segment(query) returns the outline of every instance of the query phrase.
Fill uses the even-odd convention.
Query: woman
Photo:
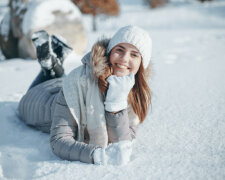
[[[52,151],[62,159],[79,161],[87,163],[102,164],[124,164],[128,162],[131,154],[131,142],[135,137],[137,127],[146,117],[151,100],[150,91],[146,79],[150,69],[150,63],[152,43],[148,33],[141,29],[135,26],[127,26],[122,28],[109,40],[105,39],[98,42],[94,45],[90,53],[86,54],[82,60],[83,65],[73,70],[68,76],[61,78],[63,74],[63,48],[57,48],[60,44],[54,43],[54,37],[51,43],[40,44],[36,42],[37,52],[38,59],[42,67],[42,71],[33,83],[28,91],[21,100],[19,106],[19,113],[21,118],[25,123],[45,132],[50,132],[50,140]],[[52,51],[47,51],[51,45],[54,53],[47,53]],[[32,40],[37,41],[39,36],[35,36]]]

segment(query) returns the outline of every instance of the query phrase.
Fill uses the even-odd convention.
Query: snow
[[[25,92],[39,71],[39,64],[35,61],[16,59],[0,62],[0,80],[1,84],[0,95],[0,179],[120,179],[197,179],[201,180],[210,179],[225,180],[225,73],[225,1],[213,1],[202,4],[195,1],[173,1],[167,6],[152,10],[132,0],[131,6],[126,5],[126,1],[121,1],[121,14],[117,17],[107,17],[102,16],[97,19],[99,32],[91,32],[91,17],[87,15],[83,16],[83,21],[86,28],[89,41],[87,51],[91,48],[92,44],[103,35],[110,36],[120,27],[129,24],[135,24],[147,30],[153,39],[153,53],[152,57],[153,69],[153,78],[149,83],[153,92],[152,107],[145,122],[139,127],[136,140],[134,144],[130,163],[123,166],[99,166],[77,162],[72,162],[61,160],[52,153],[49,143],[49,135],[28,127],[21,122],[15,113],[19,100]],[[65,62],[66,74],[79,65],[81,57],[72,53]]]
[[[32,42],[33,40],[36,47],[40,46],[49,41],[49,36],[47,32],[45,31],[37,31],[39,32],[34,32],[36,33],[32,34]]]
[[[5,42],[8,41],[8,37],[10,29],[10,21],[11,15],[10,17],[10,12],[8,11],[5,15],[1,22],[0,33],[3,37]]]
[[[35,1],[30,1],[28,5],[28,11],[26,11],[22,27],[23,27],[23,30],[24,34],[28,34],[30,30],[43,28],[53,23],[55,19],[55,18],[58,17],[53,14],[59,12],[66,14],[66,18],[70,21],[71,21],[78,18],[79,19],[81,18],[81,14],[80,11],[71,1],[67,0],[47,0],[49,1],[43,0],[33,0]]]
[[[3,35],[4,39],[4,41],[7,41],[8,39],[9,29],[9,27],[10,29],[9,24],[10,17],[9,8],[5,6],[7,6],[7,2],[4,0],[1,2],[0,9],[0,23],[1,25],[0,30],[0,34]],[[1,56],[1,51],[0,54],[0,59],[2,59]]]

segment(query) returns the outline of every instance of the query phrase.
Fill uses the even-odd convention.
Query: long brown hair
[[[151,64],[149,64],[148,68],[144,69],[142,60],[138,71],[135,76],[135,84],[131,90],[128,96],[128,101],[132,108],[134,112],[138,115],[140,122],[141,123],[142,123],[147,115],[149,106],[151,105],[151,91],[149,87],[147,82],[147,78],[150,77],[151,69]],[[112,70],[109,59],[109,55],[107,60],[108,66],[106,69],[105,73],[98,78],[98,85],[101,93],[104,94],[106,93],[108,88],[108,84],[106,80],[106,78],[112,75]]]

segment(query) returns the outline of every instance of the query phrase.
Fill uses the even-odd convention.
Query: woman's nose
[[[129,60],[129,54],[128,53],[124,53],[121,57],[121,61],[124,62],[128,62]]]

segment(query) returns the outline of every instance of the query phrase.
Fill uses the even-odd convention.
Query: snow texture
[[[36,179],[40,180],[59,179],[127,179],[132,180],[147,179],[188,180],[192,179],[205,180],[225,180],[225,50],[225,2],[216,0],[202,4],[195,1],[173,1],[167,6],[152,10],[134,0],[130,1],[132,5],[127,5],[125,1],[121,0],[121,14],[117,17],[109,17],[101,16],[97,17],[98,32],[91,32],[91,16],[84,14],[83,19],[89,40],[88,49],[103,35],[110,36],[120,27],[130,24],[138,25],[148,31],[153,41],[153,54],[152,58],[153,68],[153,78],[149,83],[152,90],[152,107],[145,121],[140,126],[137,133],[137,137],[132,149],[131,160],[127,165],[119,166],[110,165],[102,166],[61,160],[52,153],[49,141],[49,135],[26,126],[17,116],[16,110],[19,100],[26,91],[32,81],[40,70],[39,64],[35,61],[16,59],[0,62],[0,80],[1,84],[0,93],[0,179]],[[65,61],[65,69],[67,73],[80,64],[80,57],[72,53]]]
[[[8,37],[10,29],[10,21],[11,15],[10,17],[10,12],[8,11],[5,15],[0,24],[1,24],[0,29],[0,33],[3,37],[5,42],[8,41]]]
[[[47,32],[45,31],[40,31],[36,32],[32,34],[32,40],[34,43],[36,47],[41,46],[45,43],[49,41],[49,36]]]

